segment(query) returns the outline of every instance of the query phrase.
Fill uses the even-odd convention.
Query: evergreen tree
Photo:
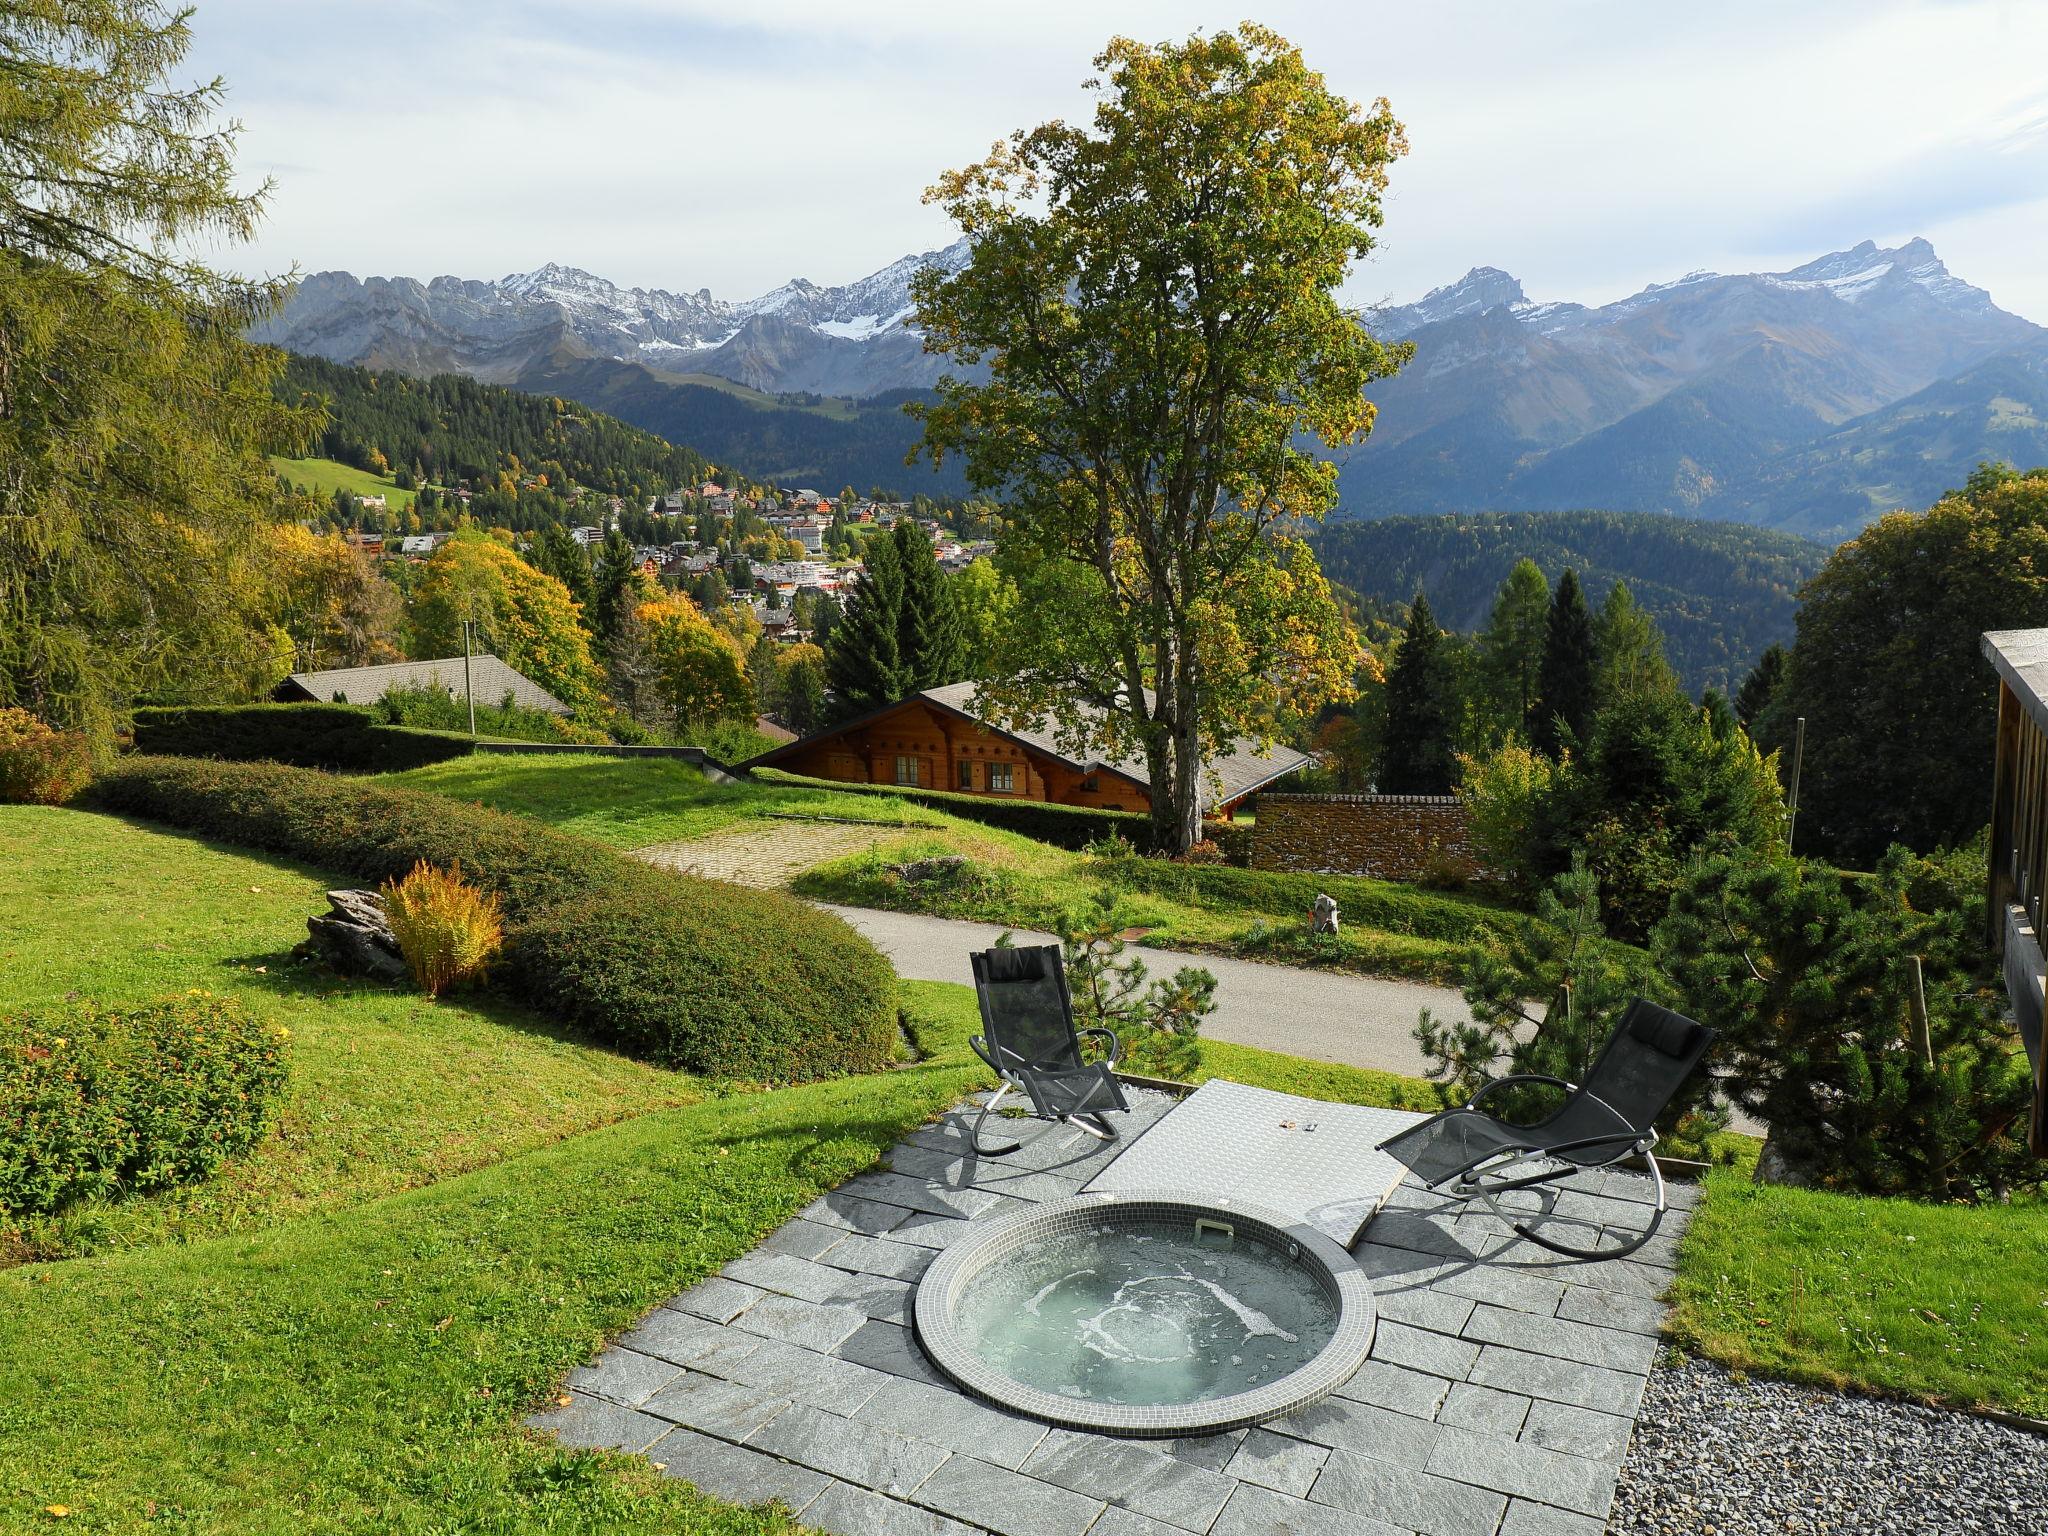
[[[1487,628],[1480,638],[1483,672],[1496,722],[1526,740],[1532,736],[1538,695],[1538,681],[1551,594],[1549,584],[1538,564],[1525,557],[1517,561],[1497,593]]]
[[[903,595],[899,618],[899,653],[914,690],[962,681],[966,674],[963,629],[955,598],[929,538],[917,523],[908,519],[897,523],[892,535],[903,577]]]
[[[1653,939],[1656,961],[1678,986],[1685,1011],[1719,1031],[1714,1060],[1733,1102],[1769,1125],[1773,1161],[1794,1176],[1857,1192],[1947,1201],[1982,1201],[2040,1185],[2044,1165],[2027,1156],[2023,1129],[2032,1094],[2028,1062],[2014,1047],[2002,990],[1983,953],[1982,853],[1925,861],[1894,845],[1868,878],[1851,886],[1834,867],[1807,861],[1720,857],[1690,864]],[[1925,1035],[1914,1020],[1924,998]]]
[[[694,602],[707,613],[715,612],[723,608],[729,600],[731,589],[723,573],[714,567],[699,574],[692,583],[689,594]]]
[[[1554,592],[1547,617],[1537,691],[1537,715],[1533,729],[1534,746],[1556,758],[1567,742],[1583,742],[1589,731],[1595,705],[1597,654],[1593,625],[1574,569],[1565,569]]]
[[[1677,690],[1676,678],[1666,660],[1662,635],[1652,619],[1635,601],[1626,581],[1616,580],[1593,623],[1596,654],[1595,689],[1596,708],[1605,708],[1624,694],[1642,692],[1668,692]]]
[[[1418,590],[1386,686],[1386,730],[1378,785],[1383,793],[1441,795],[1451,791],[1455,773],[1454,721],[1449,706],[1442,632],[1436,626],[1425,595]]]
[[[632,547],[620,530],[614,528],[605,536],[593,569],[589,627],[601,647],[608,646],[620,630],[626,607],[645,595],[639,589],[639,569]]]
[[[547,522],[538,530],[527,553],[528,563],[561,581],[573,599],[583,607],[586,628],[595,626],[591,611],[594,594],[593,568],[587,550],[557,522]]]
[[[833,628],[827,653],[827,676],[841,717],[852,718],[904,697],[914,689],[899,646],[905,581],[894,541],[878,537],[867,542],[863,576]]]
[[[1784,681],[1787,653],[1785,646],[1774,644],[1767,648],[1739,688],[1733,702],[1735,715],[1745,729],[1756,731],[1758,721],[1775,698]]]
[[[824,662],[814,645],[801,645],[793,648],[795,653],[787,658],[782,669],[782,688],[780,704],[783,722],[800,736],[809,734],[822,724],[825,710],[826,675]]]

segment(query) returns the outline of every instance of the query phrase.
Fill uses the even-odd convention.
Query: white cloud
[[[1009,128],[1087,112],[1089,60],[1113,31],[1155,39],[1235,22],[1234,12],[1137,0],[1042,4],[816,0],[588,0],[575,6],[369,0],[201,0],[193,66],[227,75],[251,173],[274,167],[279,190],[251,265],[487,277],[557,259],[640,284],[750,295],[798,274],[841,282],[950,237],[944,219],[917,199],[936,171],[974,156]],[[1535,296],[1602,301],[1689,269],[1776,266],[1866,238],[1927,234],[1961,275],[1988,284],[2006,305],[2048,320],[2048,267],[2025,259],[2048,186],[2048,106],[2032,62],[2048,55],[2048,5],[1742,1],[1684,10],[1617,0],[1510,6],[1486,0],[1334,7],[1288,2],[1261,11],[1348,95],[1391,97],[1414,151],[1396,170],[1381,253],[1353,282],[1357,298],[1410,297],[1479,263],[1508,267]]]

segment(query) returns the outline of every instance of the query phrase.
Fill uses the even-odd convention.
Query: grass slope
[[[625,847],[700,837],[751,821],[782,826],[811,817],[901,827],[904,835],[862,854],[822,864],[798,877],[791,888],[815,899],[1044,929],[1100,899],[1110,901],[1119,927],[1145,929],[1145,943],[1440,982],[1450,979],[1461,947],[1480,931],[1523,920],[1511,910],[1479,898],[1354,877],[1293,875],[1141,859],[1099,860],[891,796],[849,793],[767,781],[713,785],[691,766],[670,760],[478,756],[392,775],[389,780],[524,814]],[[907,887],[887,866],[942,854],[961,854],[972,862],[966,879],[941,885]],[[1307,910],[1319,890],[1329,890],[1344,911],[1344,933],[1336,943],[1309,940]]]
[[[325,458],[292,459],[272,456],[270,461],[276,471],[293,484],[321,497],[330,497],[338,488],[356,496],[384,495],[393,510],[410,510],[416,497],[416,491],[398,489],[392,479]]]
[[[1710,1173],[1704,1199],[1681,1246],[1671,1329],[1680,1340],[1731,1366],[1814,1382],[2008,1410],[2048,1419],[2048,1204],[2038,1199],[2008,1206],[1938,1206],[1751,1184],[1739,1171]]]
[[[427,1188],[257,1234],[0,1273],[0,1529],[26,1529],[51,1504],[71,1510],[69,1529],[268,1533],[669,1532],[722,1536],[787,1529],[777,1518],[723,1507],[629,1459],[565,1451],[521,1428],[522,1417],[551,1398],[564,1374],[660,1300],[742,1253],[823,1189],[867,1166],[900,1135],[958,1098],[978,1076],[956,1032],[942,1026],[919,1034],[930,1057],[903,1071],[714,1101],[638,1117]]]
[[[107,817],[66,810],[6,805],[0,815],[0,1010],[52,1005],[73,992],[104,1001],[132,1001],[198,988],[239,999],[291,1030],[291,1078],[277,1128],[209,1183],[144,1199],[78,1207],[27,1232],[36,1252],[75,1253],[247,1229],[299,1213],[330,1210],[448,1177],[624,1117],[700,1098],[691,1079],[596,1048],[513,1006],[487,997],[433,1001],[409,990],[346,980],[294,964],[289,955],[332,882],[305,868]]]

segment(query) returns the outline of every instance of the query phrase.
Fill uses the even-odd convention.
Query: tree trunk
[[[1168,840],[1162,849],[1176,857],[1185,855],[1202,836],[1201,798],[1203,766],[1198,727],[1191,710],[1175,721],[1171,745],[1172,769],[1165,796],[1169,810]]]

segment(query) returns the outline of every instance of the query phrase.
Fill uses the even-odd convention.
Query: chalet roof
[[[1982,651],[2011,689],[2038,729],[2048,732],[2048,628],[1984,632],[1981,639]]]
[[[1149,790],[1149,775],[1142,754],[1076,756],[1060,746],[1056,733],[1049,730],[1018,730],[995,726],[972,706],[977,683],[963,682],[931,689],[759,756],[744,766],[767,766],[814,743],[873,722],[910,702],[920,701],[971,721],[1083,773],[1103,770],[1114,772]],[[1265,785],[1312,764],[1310,756],[1281,745],[1260,752],[1249,739],[1238,739],[1228,752],[1208,760],[1202,791],[1205,807],[1231,804]]]
[[[458,699],[464,695],[464,657],[290,674],[279,693],[299,693],[316,702],[332,702],[337,694],[348,704],[367,705],[376,703],[388,690],[437,685]],[[479,702],[496,705],[509,693],[517,706],[563,715],[571,713],[567,705],[494,655],[484,654],[469,657],[473,694]]]

